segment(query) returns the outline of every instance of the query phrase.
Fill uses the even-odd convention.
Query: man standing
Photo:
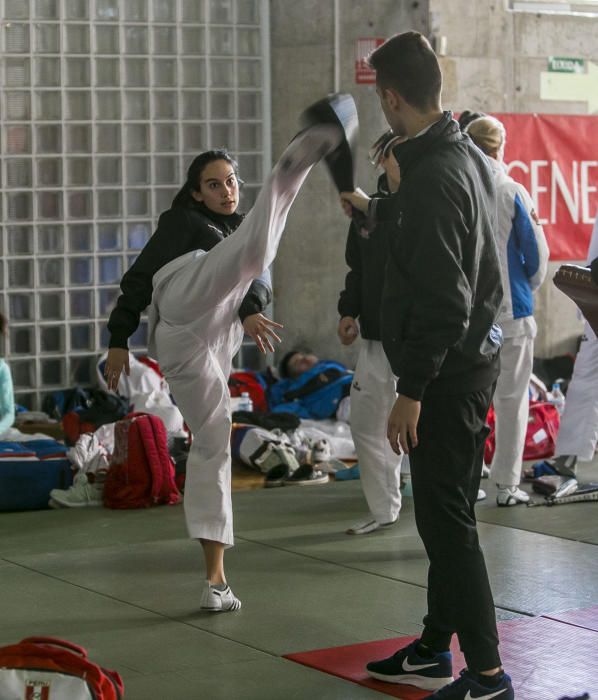
[[[417,32],[406,32],[390,39],[373,53],[369,61],[376,72],[377,91],[385,117],[395,132],[408,134],[409,140],[393,148],[402,174],[397,198],[397,229],[391,241],[383,301],[382,322],[383,344],[394,374],[398,377],[398,396],[388,420],[388,438],[394,450],[410,454],[416,523],[430,561],[428,576],[428,609],[421,638],[389,658],[367,664],[369,675],[389,682],[407,683],[436,692],[428,697],[446,700],[486,699],[513,700],[512,682],[501,666],[493,598],[478,537],[474,509],[481,473],[483,448],[487,433],[485,420],[499,370],[500,329],[493,325],[502,299],[499,264],[494,239],[496,204],[492,173],[483,154],[460,131],[450,112],[442,112],[440,100],[442,78],[438,61],[427,40]],[[456,632],[468,667],[453,683],[450,639]],[[369,206],[368,199],[355,193],[342,196],[364,212]]]

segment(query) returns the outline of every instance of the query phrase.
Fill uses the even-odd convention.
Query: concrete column
[[[360,0],[339,0],[340,55],[334,56],[335,17],[333,0],[302,0],[298,3],[287,0],[271,0],[272,116],[273,157],[277,157],[297,130],[299,113],[308,105],[334,90],[335,60],[339,61],[341,91],[352,93],[357,103],[361,126],[357,184],[367,191],[375,190],[376,174],[366,158],[369,146],[387,127],[379,107],[374,86],[355,85],[355,51],[357,38],[374,37],[387,38],[399,32],[414,29],[427,34],[428,2],[401,2],[386,0],[364,3]],[[290,213],[286,231],[274,267],[274,304],[276,320],[285,324],[282,353],[298,345],[306,345],[323,358],[335,359],[354,367],[358,344],[347,350],[341,346],[336,336],[338,296],[347,270],[344,259],[348,221],[341,210],[338,196],[323,166],[319,164],[309,177]]]

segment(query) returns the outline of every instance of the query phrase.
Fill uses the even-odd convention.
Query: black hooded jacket
[[[394,372],[398,377],[398,393],[420,401],[424,395],[447,395],[473,392],[490,386],[498,375],[501,332],[495,322],[502,298],[500,270],[494,236],[496,225],[496,203],[493,177],[485,156],[459,128],[451,113],[447,113],[425,133],[396,146],[393,150],[401,171],[401,182],[396,201],[396,230],[390,241],[390,251],[382,303],[382,332],[384,349]]]
[[[109,347],[127,348],[129,338],[138,327],[141,314],[150,303],[153,291],[153,275],[169,262],[194,250],[209,250],[237,229],[243,218],[241,214],[220,215],[211,211],[198,202],[192,207],[178,206],[165,211],[159,218],[158,227],[133,264],[123,277],[120,285],[122,291],[108,321],[108,328],[111,335]],[[268,275],[253,282],[239,309],[239,316],[242,321],[251,314],[263,312],[271,300],[272,292]]]
[[[345,281],[345,288],[341,291],[337,310],[342,318],[348,316],[359,320],[361,336],[365,339],[378,341],[382,339],[380,322],[382,293],[384,285],[384,274],[389,252],[389,238],[395,230],[395,216],[385,221],[379,221],[369,234],[364,234],[358,231],[354,223],[350,225],[346,247],[346,261],[349,268]],[[377,193],[372,197],[388,202],[388,208],[392,207],[394,196],[389,193],[386,175],[384,174],[379,177]]]

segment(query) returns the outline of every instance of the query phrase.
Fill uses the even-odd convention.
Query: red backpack
[[[560,416],[555,406],[547,402],[539,402],[531,401],[529,407],[528,423],[523,456],[523,460],[536,460],[548,458],[554,455],[556,440],[560,422]],[[493,406],[488,413],[487,422],[491,430],[485,445],[484,461],[487,465],[491,464],[495,450],[495,416]]]
[[[105,669],[90,661],[84,648],[67,641],[51,637],[29,637],[16,644],[0,648],[0,698],[21,698],[25,700],[51,700],[55,698],[62,700],[81,700],[92,697],[96,700],[119,700],[123,698],[124,690],[122,679],[117,672]]]
[[[175,484],[174,466],[167,447],[167,432],[161,419],[157,416],[141,413],[133,413],[115,424],[115,446],[104,489],[104,505],[109,508],[118,509],[140,508],[163,504],[178,504],[181,500],[181,496]]]
[[[240,397],[244,391],[248,393],[252,401],[254,411],[263,412],[268,412],[268,407],[265,389],[265,382],[255,372],[249,371],[240,371],[231,373],[228,384],[231,397]]]

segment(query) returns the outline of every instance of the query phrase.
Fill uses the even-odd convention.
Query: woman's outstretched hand
[[[108,390],[112,391],[116,391],[122,371],[124,370],[127,376],[130,374],[129,357],[129,353],[128,349],[115,347],[109,349],[104,371],[104,376],[108,386]]]
[[[254,340],[260,352],[266,354],[267,351],[274,352],[274,348],[272,341],[280,344],[281,340],[274,329],[282,329],[283,325],[276,322],[259,313],[247,316],[243,322],[244,332]]]

